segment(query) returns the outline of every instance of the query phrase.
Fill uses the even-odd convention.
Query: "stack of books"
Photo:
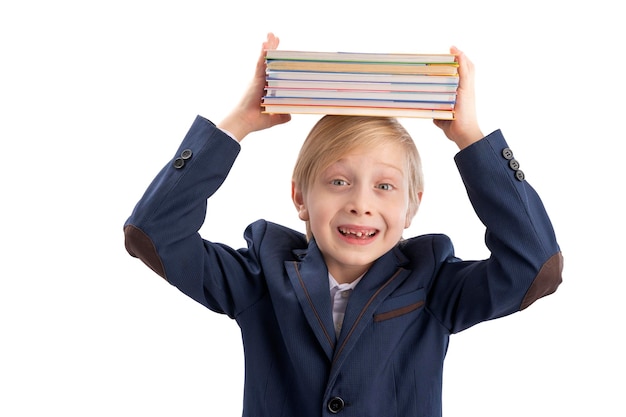
[[[453,120],[458,84],[458,65],[453,54],[356,53],[352,52],[323,52],[276,50],[266,50],[266,85],[265,92],[261,105],[266,113],[357,115],[396,117],[412,117]]]

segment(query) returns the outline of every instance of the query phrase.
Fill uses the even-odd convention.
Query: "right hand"
[[[267,40],[263,43],[261,53],[257,62],[254,76],[246,92],[238,104],[226,117],[222,122],[218,124],[218,127],[231,133],[239,141],[252,132],[265,129],[280,124],[285,123],[292,119],[290,114],[267,114],[262,112],[261,102],[265,91],[266,75],[265,50],[270,49],[276,49],[279,43],[279,38],[272,33],[268,33]]]

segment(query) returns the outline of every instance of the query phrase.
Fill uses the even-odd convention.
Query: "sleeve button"
[[[174,168],[179,169],[180,169],[184,166],[185,162],[181,157],[179,157],[175,159],[173,163]]]
[[[513,153],[511,149],[507,147],[503,149],[502,154],[505,159],[509,160],[513,159]]]
[[[190,149],[186,149],[184,150],[183,150],[180,157],[184,160],[187,160],[191,158],[193,154],[193,153]]]

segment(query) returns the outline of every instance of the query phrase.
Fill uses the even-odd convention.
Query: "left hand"
[[[474,65],[465,54],[454,46],[450,48],[450,53],[454,54],[459,65],[459,85],[457,89],[457,95],[455,107],[455,120],[440,120],[436,119],[433,121],[436,126],[442,129],[445,135],[462,149],[483,138],[484,136],[478,125],[476,113],[474,79]]]

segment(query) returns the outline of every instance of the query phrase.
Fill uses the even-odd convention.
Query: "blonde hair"
[[[408,176],[409,190],[409,209],[406,217],[411,220],[416,213],[420,202],[419,194],[424,190],[424,181],[420,156],[414,142],[404,127],[394,118],[362,116],[346,116],[326,115],[317,122],[309,133],[300,150],[294,169],[292,179],[295,184],[305,193],[315,178],[326,168],[352,151],[362,146],[367,147],[388,143],[395,143],[402,146],[406,155],[406,172]],[[307,221],[307,237],[311,237],[310,227]]]

